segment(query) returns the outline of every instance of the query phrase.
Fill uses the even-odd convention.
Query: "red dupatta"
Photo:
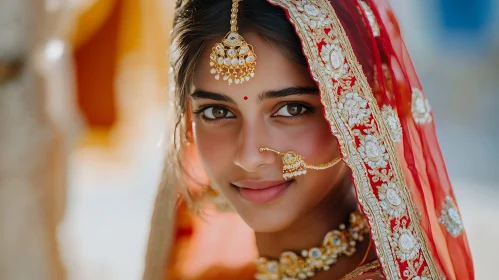
[[[330,122],[332,132],[338,139],[344,160],[352,170],[352,178],[361,208],[368,218],[377,253],[385,276],[390,279],[474,279],[473,266],[464,229],[436,136],[432,112],[409,56],[393,13],[386,0],[319,0],[311,1],[269,0],[267,1],[283,8],[301,40],[304,53],[308,60],[311,74],[319,86],[326,119]]]
[[[361,209],[368,219],[381,268],[387,279],[408,279],[412,280],[449,279],[469,280],[474,278],[473,266],[464,228],[436,137],[433,115],[407,51],[394,15],[386,0],[266,0],[283,9],[301,41],[303,51],[308,61],[310,72],[319,87],[325,116],[339,144],[343,159],[352,171],[352,179]],[[250,231],[240,220],[228,214],[213,217],[208,223],[198,222],[193,219],[179,216],[180,210],[177,214],[177,240],[189,240],[189,249],[182,251],[175,247],[167,269],[173,275],[178,271],[206,270],[215,267],[234,268],[246,263],[255,252]],[[153,219],[144,279],[150,280],[159,278],[172,231],[171,219],[176,189],[175,180],[167,180],[173,173],[165,172],[166,180],[160,187]],[[227,278],[220,268],[212,279],[242,279],[242,275],[254,272],[251,266]],[[219,233],[225,228],[241,231],[232,238],[227,238]],[[186,156],[194,159],[191,149],[187,149]],[[207,252],[220,252],[208,257]]]

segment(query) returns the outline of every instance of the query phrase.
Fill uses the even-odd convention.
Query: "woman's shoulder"
[[[381,267],[378,261],[374,261],[374,262],[369,263],[358,268],[341,279],[342,280],[384,280],[386,279],[383,275],[381,271]]]

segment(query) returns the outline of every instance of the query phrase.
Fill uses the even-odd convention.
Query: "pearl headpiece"
[[[257,58],[252,46],[248,44],[238,32],[237,22],[239,2],[243,0],[233,0],[231,12],[231,18],[230,22],[231,28],[230,32],[225,36],[221,43],[217,43],[213,48],[210,57],[211,74],[215,75],[215,79],[221,79],[228,82],[230,86],[233,83],[240,84],[253,78],[255,74],[256,60]]]

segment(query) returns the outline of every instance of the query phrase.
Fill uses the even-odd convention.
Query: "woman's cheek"
[[[230,148],[234,146],[234,143],[230,134],[214,127],[211,127],[204,124],[198,124],[193,126],[193,130],[199,157],[205,169],[210,176],[215,176],[227,166],[227,160],[231,160],[232,158],[230,154],[231,152]]]
[[[328,162],[334,157],[338,156],[338,151],[335,137],[332,134],[326,121],[321,119],[314,122],[309,123],[304,132],[298,137],[293,138],[297,141],[293,144],[301,154],[305,156],[310,162],[315,164]]]

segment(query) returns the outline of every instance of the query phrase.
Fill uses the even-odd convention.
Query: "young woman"
[[[167,162],[154,216],[145,279],[160,278],[160,268],[168,259],[167,270],[169,279],[414,279],[473,279],[473,267],[464,229],[436,138],[432,112],[410,60],[393,14],[385,0],[187,0],[178,2],[173,34],[172,63],[177,120],[171,157]],[[233,217],[222,214],[204,215],[205,222],[187,226],[178,211],[176,247],[166,246],[173,230],[170,208],[175,190],[182,194],[179,201],[186,201],[189,206],[199,205],[211,196],[217,205],[233,209],[254,232],[254,238],[249,237]],[[250,263],[239,271],[234,263],[243,263],[255,251],[256,265]],[[190,244],[180,249],[187,228]]]

